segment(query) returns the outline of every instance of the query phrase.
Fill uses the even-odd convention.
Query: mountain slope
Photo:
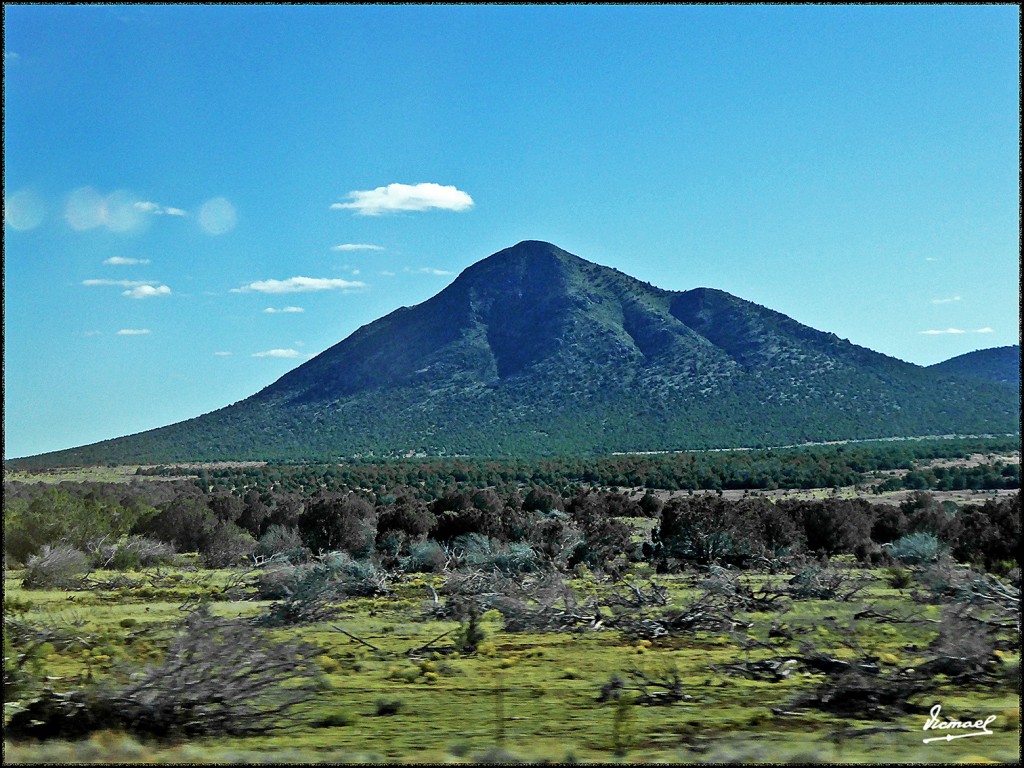
[[[970,352],[928,367],[931,371],[947,375],[1004,383],[1019,387],[1021,382],[1021,356],[1019,344]]]
[[[945,433],[1014,432],[1020,427],[1018,391],[1008,385],[943,376],[854,345],[716,289],[669,292],[584,260],[547,243],[526,241],[469,266],[448,288],[413,308],[401,308],[366,326],[246,400],[192,420],[136,435],[38,457],[23,463],[157,462],[224,459],[330,460],[362,454],[387,455],[412,452],[435,454],[530,455],[769,445],[817,440]]]

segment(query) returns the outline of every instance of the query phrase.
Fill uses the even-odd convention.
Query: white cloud
[[[931,302],[933,304],[944,304],[962,301],[961,296],[957,295],[952,297],[946,298],[932,299]]]
[[[275,294],[322,291],[327,290],[343,290],[366,287],[365,283],[334,278],[313,278],[301,276],[297,276],[283,280],[273,279],[253,282],[236,289],[231,289],[231,292],[255,292]]]
[[[350,209],[361,215],[374,216],[389,212],[410,211],[422,211],[434,209],[456,211],[466,211],[475,204],[469,195],[453,186],[445,186],[434,183],[421,183],[413,185],[394,183],[371,190],[357,190],[348,193],[349,202],[331,204],[331,209]]]
[[[405,270],[414,274],[424,274],[436,276],[450,276],[456,274],[450,271],[428,267],[425,267],[414,270]]]
[[[166,285],[152,286],[154,285],[142,285],[122,291],[122,296],[137,299],[141,299],[167,295],[171,295],[171,289]]]
[[[117,331],[117,335],[146,335],[151,333],[151,330],[147,329],[122,329]]]
[[[363,251],[382,251],[386,249],[379,245],[355,243],[349,243],[332,246],[331,250],[338,252]]]
[[[149,264],[151,263],[149,259],[140,259],[114,256],[107,259],[102,262],[105,265],[132,265]]]
[[[131,288],[141,286],[150,286],[157,285],[159,281],[148,280],[142,281],[122,280],[100,279],[88,279],[81,282],[86,286],[114,286],[126,288]]]
[[[268,307],[263,310],[264,313],[272,314],[283,313],[302,313],[305,311],[303,307],[289,306],[280,308]]]
[[[300,353],[296,350],[292,349],[272,349],[251,354],[255,357],[292,358],[300,357]]]
[[[930,330],[920,331],[919,334],[926,335],[943,335],[950,334],[957,335],[969,333],[981,333],[983,334],[995,332],[989,327],[985,327],[970,331],[951,327],[944,330]]]
[[[232,352],[226,351],[216,351],[218,352],[214,352],[214,355],[219,357],[223,357],[232,356],[233,354]]]
[[[166,206],[150,201],[136,201],[134,204],[136,208],[144,212],[156,215],[160,215],[183,216],[187,215],[187,211],[174,207]]]

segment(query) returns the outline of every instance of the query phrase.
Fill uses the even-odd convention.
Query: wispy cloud
[[[136,208],[143,212],[158,215],[183,216],[187,216],[187,211],[176,207],[166,206],[150,201],[136,201],[134,204]]]
[[[232,356],[233,354],[232,352],[228,351],[215,351],[217,352],[213,352],[214,356],[223,357]]]
[[[89,286],[113,286],[127,288],[131,288],[141,286],[153,286],[158,284],[158,281],[148,280],[141,281],[135,280],[91,279],[82,280],[82,285]]]
[[[423,267],[415,270],[407,269],[406,271],[413,274],[424,274],[436,276],[450,276],[456,274],[450,271],[428,267]]]
[[[129,298],[138,299],[142,299],[168,295],[172,294],[168,285],[161,285],[157,286],[151,285],[141,285],[124,291],[121,295]]]
[[[434,183],[421,183],[413,185],[394,183],[370,190],[356,190],[348,193],[349,202],[331,204],[331,209],[340,210],[346,209],[355,211],[358,215],[375,216],[391,212],[436,210],[465,211],[475,205],[470,195],[454,186],[446,186]]]
[[[367,251],[382,251],[386,249],[382,246],[370,244],[352,243],[334,245],[330,250],[338,252]]]
[[[253,357],[292,358],[296,358],[301,356],[301,353],[293,349],[271,349],[265,351],[257,352],[252,354]]]
[[[932,299],[931,303],[936,305],[952,303],[962,301],[961,296],[957,295],[950,297],[946,298],[942,298]]]
[[[140,259],[124,257],[119,257],[115,256],[107,259],[102,262],[105,265],[146,265],[151,263],[149,259]]]
[[[302,313],[305,311],[303,307],[289,306],[280,308],[268,307],[263,310],[264,313],[272,314],[283,313]]]
[[[930,330],[920,331],[919,334],[926,335],[948,335],[946,334],[957,335],[971,333],[980,333],[982,334],[995,332],[989,327],[985,327],[974,330],[965,330],[951,327],[944,330]]]
[[[117,335],[131,336],[138,335],[147,335],[151,333],[151,330],[147,329],[122,329],[117,331]]]
[[[273,279],[253,282],[239,288],[231,289],[231,292],[256,292],[270,294],[276,294],[308,292],[331,290],[348,290],[366,287],[366,283],[335,278],[313,278],[301,276],[297,276],[283,280]]]

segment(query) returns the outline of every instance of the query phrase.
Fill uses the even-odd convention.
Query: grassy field
[[[645,641],[616,630],[510,631],[501,612],[486,611],[479,622],[485,636],[472,653],[453,653],[446,645],[464,624],[435,618],[430,588],[441,590],[444,574],[396,575],[386,595],[338,599],[336,615],[326,621],[269,629],[251,628],[281,640],[298,639],[318,646],[316,694],[289,727],[265,735],[148,739],[117,731],[101,730],[81,740],[5,741],[5,762],[255,763],[272,762],[648,762],[1000,763],[1020,760],[1019,634],[1007,628],[992,637],[987,674],[965,682],[937,673],[929,687],[887,713],[844,712],[796,701],[833,678],[801,661],[788,662],[777,675],[757,676],[758,662],[819,656],[850,664],[872,659],[883,677],[911,669],[933,656],[951,610],[939,600],[913,600],[924,589],[925,571],[906,572],[902,582],[891,572],[860,569],[849,563],[830,566],[860,590],[823,599],[785,593],[783,610],[733,612],[726,623]],[[217,616],[248,622],[266,613],[270,602],[256,599],[254,585],[259,574],[166,567],[137,573],[94,572],[80,589],[25,590],[18,570],[5,573],[5,621],[18,623],[24,637],[49,638],[36,645],[32,665],[41,685],[64,691],[127,679],[132,670],[159,663],[176,626],[201,601]],[[683,574],[656,577],[639,565],[626,581],[665,586],[668,605],[636,610],[654,615],[685,606],[728,583],[787,591],[792,574]],[[989,734],[928,744],[922,739],[948,731],[923,731],[930,709],[937,703],[945,716],[974,721],[994,715]],[[613,593],[620,585],[585,574],[568,583],[581,599]],[[676,701],[659,705],[641,703],[643,687],[629,688],[638,679],[657,692],[657,682],[678,681]],[[598,700],[614,674],[626,684],[619,695]],[[25,702],[6,701],[5,723]],[[450,630],[452,634],[423,649],[419,647]],[[963,633],[964,654],[974,640]]]

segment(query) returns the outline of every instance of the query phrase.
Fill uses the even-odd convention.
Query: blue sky
[[[1015,6],[164,6],[4,6],[4,456],[14,457],[79,445],[183,420],[242,399],[386,312],[432,297],[469,264],[524,239],[541,239],[669,290],[717,287],[878,351],[924,366],[975,349],[1018,343],[1018,129],[1019,13]]]

